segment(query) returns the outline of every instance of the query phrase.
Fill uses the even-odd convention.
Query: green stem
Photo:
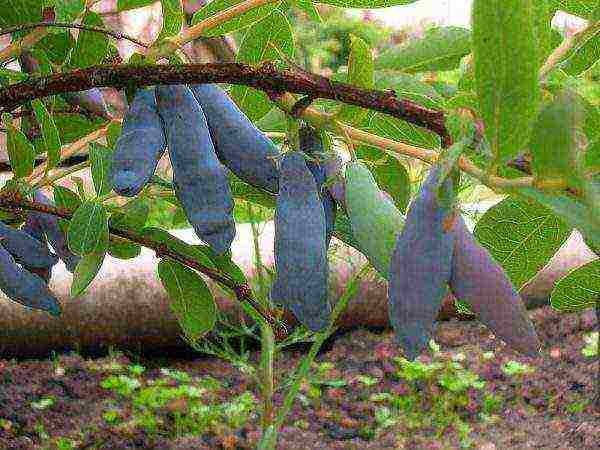
[[[262,450],[274,450],[277,439],[277,434],[289,414],[300,389],[302,383],[307,377],[311,366],[320,348],[325,341],[335,330],[335,324],[338,318],[346,308],[349,300],[358,290],[360,280],[369,269],[369,265],[365,265],[349,282],[344,293],[335,306],[332,315],[329,327],[325,330],[315,334],[315,340],[312,345],[308,354],[303,359],[292,377],[293,381],[286,396],[282,407],[278,412],[274,424],[267,430],[263,429],[263,437],[260,442],[258,448]]]
[[[86,168],[90,166],[90,162],[89,160],[74,165],[67,168],[51,175],[43,178],[37,182],[33,184],[33,188],[36,189],[47,185],[51,185],[55,182],[67,176],[77,172]]]
[[[263,408],[261,422],[261,426],[264,434],[273,421],[273,396],[274,390],[273,369],[275,346],[273,332],[268,324],[261,325],[261,362],[260,375],[262,379],[262,398]]]

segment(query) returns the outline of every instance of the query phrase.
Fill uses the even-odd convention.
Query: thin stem
[[[576,49],[585,43],[589,39],[593,37],[600,29],[600,21],[596,21],[594,22],[590,22],[585,28],[563,40],[563,41],[549,56],[539,71],[539,78],[541,82],[545,81],[548,76],[569,54],[571,50]]]
[[[299,391],[302,383],[307,376],[311,366],[319,350],[327,338],[336,330],[334,325],[341,314],[345,310],[350,299],[358,290],[360,281],[369,270],[369,265],[367,264],[352,278],[348,284],[344,293],[336,304],[332,313],[330,323],[326,330],[316,333],[315,340],[312,345],[308,354],[302,360],[297,369],[292,377],[293,381],[284,400],[283,405],[277,413],[277,416],[268,437],[267,436],[263,439],[272,438],[272,434],[276,434],[283,425],[286,418],[289,414]],[[268,446],[264,448],[273,448],[276,443],[276,439],[272,439],[271,443],[273,447]]]
[[[270,3],[274,3],[279,0],[247,0],[209,17],[195,25],[188,28],[178,35],[170,39],[167,39],[155,47],[151,47],[146,58],[150,61],[157,61],[166,57],[179,48],[187,43],[200,37],[207,30],[230,20],[250,10]]]
[[[73,174],[90,166],[90,161],[88,160],[74,165],[69,167],[52,173],[52,175],[43,177],[42,179],[32,185],[33,188],[36,189],[49,185],[51,185],[57,181],[65,177]]]
[[[119,40],[127,40],[145,48],[149,47],[147,44],[135,38],[120,32],[114,31],[99,27],[75,23],[50,21],[44,21],[40,22],[37,22],[21,24],[5,28],[0,30],[0,36],[17,32],[41,28],[60,28],[77,29],[104,34]]]
[[[25,51],[29,49],[42,39],[48,34],[48,30],[45,28],[38,28],[33,31],[18,41],[12,43],[1,50],[0,51],[0,64],[1,64],[14,59],[21,55]]]
[[[83,149],[90,143],[102,138],[105,137],[108,132],[108,125],[95,131],[77,140],[61,150],[61,160],[63,160],[73,156]],[[41,177],[45,174],[47,163],[43,163],[35,168],[31,175],[26,179],[31,184],[36,178]]]
[[[139,231],[123,227],[110,226],[109,230],[111,234],[141,245],[155,251],[158,257],[168,257],[202,273],[214,281],[233,291],[237,299],[242,305],[254,310],[253,317],[259,316],[267,322],[277,333],[277,338],[281,340],[288,334],[284,324],[274,318],[270,311],[266,310],[253,298],[252,291],[248,285],[237,282],[229,274],[213,268],[205,266],[199,262],[167,247],[164,243],[155,241]],[[27,200],[17,193],[7,192],[0,196],[0,208],[6,208],[12,210],[35,211],[56,216],[61,218],[70,220],[73,215],[72,211]]]
[[[273,423],[273,403],[274,385],[273,372],[275,345],[271,328],[264,323],[261,327],[261,357],[260,372],[261,378],[262,400],[263,407],[261,419],[261,425],[263,432]]]

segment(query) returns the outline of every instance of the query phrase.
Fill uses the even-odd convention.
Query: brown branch
[[[147,238],[141,233],[130,229],[110,227],[110,233],[153,250],[160,257],[168,257],[202,273],[216,282],[232,290],[239,302],[247,302],[271,325],[278,339],[284,339],[288,333],[286,327],[275,319],[269,310],[265,310],[252,296],[252,292],[249,286],[238,282],[225,273],[205,266],[196,261],[178,253],[168,248],[163,244]],[[6,193],[0,196],[0,208],[6,208],[16,211],[34,211],[52,215],[69,220],[73,217],[72,211],[40,203],[30,201],[15,193]]]
[[[355,87],[349,84],[332,81],[327,78],[314,74],[308,77],[293,70],[278,70],[270,63],[258,67],[237,63],[209,63],[203,64],[169,65],[147,65],[139,66],[127,65],[101,66],[43,77],[34,78],[5,87],[0,89],[0,107],[5,111],[11,111],[26,102],[41,97],[67,92],[75,92],[98,87],[111,87],[122,89],[132,85],[137,86],[184,84],[224,83],[249,86],[270,93],[283,93],[287,92],[305,95],[315,99],[320,98],[334,100],[387,114],[433,131],[441,137],[443,145],[447,146],[451,139],[445,125],[445,116],[443,111],[431,110],[409,100],[397,98],[389,92]]]
[[[52,28],[62,28],[77,29],[104,34],[112,37],[118,40],[127,40],[145,48],[149,48],[149,45],[135,38],[123,33],[110,30],[104,28],[81,24],[65,22],[47,21],[43,21],[41,22],[37,22],[21,24],[5,28],[0,30],[0,36],[33,29],[54,27]]]

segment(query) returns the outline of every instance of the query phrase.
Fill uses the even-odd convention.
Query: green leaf
[[[107,132],[107,141],[108,147],[112,150],[114,150],[116,142],[122,133],[122,124],[115,122],[111,122],[108,127]]]
[[[116,258],[125,260],[134,258],[140,255],[141,251],[141,246],[116,236],[111,236],[109,243],[108,251],[110,255]]]
[[[81,30],[71,56],[70,62],[70,66],[74,68],[84,68],[99,64],[101,63],[108,49],[108,39],[106,35],[102,33]],[[99,27],[103,27],[103,22],[101,17],[97,13],[89,12],[83,21],[84,25]]]
[[[106,124],[105,120],[101,118],[90,120],[82,115],[78,114],[61,115],[54,115],[54,120],[56,125],[59,130],[61,142],[65,144],[71,143],[92,132],[100,128]]]
[[[279,59],[279,54],[276,49],[291,58],[294,52],[294,45],[291,25],[285,15],[278,10],[274,10],[269,16],[254,24],[246,33],[237,55],[237,61],[255,65],[265,61],[275,60]],[[236,86],[231,89],[231,95],[238,105],[253,122],[259,119],[272,110],[273,104],[264,92],[243,86]]]
[[[527,199],[530,199],[547,208],[567,223],[571,227],[576,228],[584,237],[591,247],[598,249],[600,246],[600,233],[594,225],[587,208],[579,202],[565,194],[548,194],[537,189],[525,187],[514,191],[515,194]]]
[[[55,6],[55,12],[56,20],[60,22],[74,22],[78,17],[82,15],[85,9],[85,0],[59,0]]]
[[[110,192],[112,188],[109,177],[109,173],[112,159],[112,153],[110,149],[98,143],[90,143],[89,155],[91,164],[91,172],[94,185],[97,196],[101,196]]]
[[[47,159],[48,169],[52,169],[60,162],[61,148],[61,144],[58,130],[54,122],[52,115],[51,116],[44,104],[40,99],[37,99],[32,102],[32,106],[37,120],[39,122],[45,150],[47,154]]]
[[[595,260],[591,262],[573,270],[569,274],[558,281],[551,294],[550,301],[552,307],[563,312],[577,312],[589,308],[595,307],[600,298],[600,260]]]
[[[124,11],[128,10],[142,7],[147,6],[156,2],[156,0],[118,0],[117,5],[117,11]]]
[[[234,263],[231,258],[231,250],[222,255],[216,255],[212,248],[206,245],[197,245],[192,246],[208,256],[217,268],[231,276],[234,281],[241,284],[248,283],[245,275],[239,266]]]
[[[110,227],[123,228],[130,228],[136,230],[140,230],[145,226],[149,213],[150,209],[148,205],[145,201],[139,199],[135,199],[120,207],[118,211],[112,214],[109,221]]]
[[[600,36],[598,33],[590,38],[581,46],[574,51],[574,53],[570,53],[567,60],[561,66],[566,73],[573,76],[579,75],[592,67],[600,58]]]
[[[270,3],[265,5],[261,5],[220,24],[208,29],[203,32],[203,36],[212,37],[224,35],[247,27],[268,16],[278,7],[279,3]],[[242,2],[244,0],[213,0],[204,6],[198,11],[194,15],[192,19],[192,26],[220,12],[230,8]]]
[[[405,213],[410,199],[411,188],[408,173],[405,167],[396,158],[384,153],[379,149],[364,145],[361,145],[355,149],[356,154],[359,159],[367,161],[367,165],[379,187],[390,195],[396,206],[401,212]]]
[[[404,45],[394,47],[384,52],[375,62],[377,69],[390,69],[413,73],[429,71],[444,71],[458,68],[461,59],[471,51],[471,33],[466,29],[458,27],[441,27],[428,30],[421,39],[410,40]]]
[[[478,241],[487,248],[494,259],[500,263],[515,286],[519,288],[532,278],[543,268],[569,236],[572,229],[550,211],[532,201],[513,197],[509,197],[498,204],[489,209],[477,223],[474,233]]]
[[[474,0],[472,12],[473,42],[473,60],[475,69],[476,91],[479,97],[480,111],[485,123],[485,134],[497,161],[504,161],[517,155],[527,142],[537,113],[540,100],[538,44],[535,33],[533,0]]]
[[[82,204],[81,200],[78,195],[74,192],[65,187],[61,186],[54,186],[54,202],[58,208],[65,209],[73,212],[77,210]]]
[[[567,90],[559,91],[553,100],[542,109],[535,124],[530,143],[530,149],[533,157],[532,162],[532,172],[538,179],[543,180],[563,179],[565,182],[575,175],[572,155],[578,144],[578,138],[583,132],[583,125],[585,114],[585,107],[579,96],[574,92]]]
[[[158,267],[158,275],[172,302],[171,309],[176,316],[186,337],[194,339],[199,338],[214,328],[216,321],[216,305],[213,297],[204,280],[194,271],[175,261],[165,258],[160,261]]]
[[[406,98],[423,106],[434,109],[443,109],[443,104],[444,100],[440,94],[429,84],[419,80],[417,76],[394,71],[380,70],[375,75],[376,79],[375,83],[375,87],[380,90],[391,89],[395,92],[397,97],[402,98]]]
[[[553,16],[550,12],[548,0],[536,0],[534,3],[534,24],[536,31],[536,36],[538,44],[538,51],[539,63],[540,67],[551,52],[551,23]]]
[[[578,16],[584,18],[588,18],[594,10],[597,5],[597,0],[550,0],[550,6],[552,11],[561,10],[570,14]]]
[[[435,148],[439,147],[439,137],[433,133],[417,126],[388,115],[378,112],[369,115],[367,119],[361,123],[359,127],[374,134],[394,140],[407,143],[421,147],[430,148]]]
[[[400,5],[406,5],[414,3],[419,0],[319,0],[316,2],[344,8],[361,8],[365,9],[386,8],[393,6]]]
[[[215,268],[215,266],[211,259],[200,249],[195,246],[190,245],[170,234],[166,231],[158,228],[150,227],[145,227],[140,232],[143,237],[162,244],[169,250],[175,252],[195,261],[204,266],[211,268]]]
[[[34,167],[35,153],[35,149],[33,145],[22,132],[15,127],[12,122],[12,116],[8,113],[2,114],[2,121],[7,131],[7,139],[6,148],[8,155],[10,164],[15,178],[22,178],[28,176],[32,173]]]
[[[108,217],[103,205],[95,201],[87,201],[80,206],[74,213],[68,228],[68,247],[75,254],[83,256],[103,252],[107,244],[108,238]]]
[[[82,295],[94,279],[102,266],[105,256],[105,252],[95,253],[87,255],[81,258],[76,267],[73,275],[73,279],[70,291],[70,297],[76,297]]]
[[[43,0],[0,0],[0,28],[3,28],[23,23],[38,22],[42,20],[42,14]]]
[[[173,36],[177,34],[181,31],[185,19],[185,15],[181,0],[161,0],[163,21],[162,28],[157,40],[161,40],[167,37]]]
[[[360,38],[350,34],[350,53],[348,61],[348,66],[347,83],[364,88],[374,88],[374,65],[371,50],[368,44]],[[353,105],[343,104],[341,109],[338,115],[338,119],[347,122],[351,124],[358,123],[368,114],[368,110]]]
[[[318,10],[315,6],[312,0],[294,0],[294,3],[297,7],[305,12],[309,19],[316,22],[320,24],[324,22]]]

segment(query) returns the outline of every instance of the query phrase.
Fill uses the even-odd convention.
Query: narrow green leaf
[[[509,197],[500,203],[489,209],[477,223],[474,232],[477,239],[504,268],[508,276],[515,286],[519,288],[536,275],[541,268],[545,266],[571,233],[571,228],[550,211],[532,201],[513,197]]]
[[[374,65],[371,50],[368,44],[360,38],[350,34],[350,53],[348,61],[348,66],[347,83],[351,84],[358,87],[369,88],[374,88]],[[358,123],[368,114],[367,110],[356,106],[343,104],[337,118],[351,124]]]
[[[574,91],[564,90],[558,92],[554,99],[542,109],[535,124],[530,143],[530,148],[532,156],[532,170],[537,179],[544,180],[563,179],[565,183],[575,175],[575,167],[572,156],[578,145],[578,139],[583,133],[583,125],[585,114],[585,107],[579,96]]]
[[[310,19],[320,24],[324,22],[318,10],[312,0],[294,0],[295,5],[300,9],[303,10]]]
[[[120,207],[118,211],[112,214],[109,221],[110,226],[119,228],[120,227],[130,228],[136,230],[140,230],[145,226],[149,213],[150,209],[147,203],[140,199],[135,199]]]
[[[62,209],[66,209],[70,211],[74,211],[78,209],[82,204],[81,200],[77,194],[65,187],[61,186],[54,186],[54,201],[57,207]]]
[[[84,68],[99,64],[101,63],[108,49],[108,39],[105,34],[96,32],[81,30],[71,56],[70,62],[70,66],[74,68]],[[83,24],[86,25],[100,27],[104,26],[102,19],[98,14],[91,12],[84,17]]]
[[[580,47],[568,55],[567,59],[562,66],[562,69],[568,74],[574,76],[579,75],[592,67],[600,58],[600,35],[598,33],[589,39]]]
[[[158,267],[158,275],[172,302],[171,309],[177,318],[185,336],[192,339],[199,338],[214,328],[216,321],[216,305],[213,297],[204,280],[194,271],[175,261],[165,258],[160,261]]]
[[[107,141],[108,147],[112,150],[114,150],[116,142],[122,133],[122,125],[116,122],[111,122],[108,127],[107,134]]]
[[[404,45],[394,47],[384,52],[375,62],[376,68],[381,69],[390,69],[413,73],[429,71],[443,71],[458,68],[461,59],[471,51],[471,33],[466,29],[458,27],[441,27],[428,30],[421,39],[410,40]]]
[[[34,167],[35,153],[35,149],[33,145],[22,132],[15,127],[12,122],[12,116],[8,113],[2,114],[2,121],[7,131],[7,141],[6,148],[13,173],[16,178],[22,178],[28,176],[32,173]]]
[[[581,233],[592,248],[600,249],[600,232],[594,224],[586,207],[575,199],[564,194],[549,194],[534,188],[524,187],[514,191],[515,194],[526,199],[532,200],[543,206],[551,211],[567,223],[571,227],[576,228]]]
[[[551,23],[553,16],[550,12],[548,0],[536,0],[534,3],[534,22],[538,44],[539,65],[541,66],[551,51]]]
[[[578,16],[584,18],[588,18],[592,13],[597,5],[597,0],[550,0],[550,6],[552,11],[561,10],[570,14]]]
[[[102,204],[94,201],[87,201],[75,211],[68,228],[68,247],[75,254],[83,256],[103,251],[107,244],[108,234],[108,216]]]
[[[600,298],[600,260],[595,260],[591,262],[573,270],[569,274],[558,281],[551,294],[550,301],[552,307],[563,312],[578,312],[588,308],[595,307]]]
[[[253,8],[246,12],[229,20],[204,31],[203,35],[209,37],[219,36],[243,29],[270,15],[281,3],[271,3]],[[220,12],[230,8],[242,2],[244,0],[214,0],[209,2],[193,15],[192,26]]]
[[[89,154],[91,165],[91,172],[94,185],[97,196],[101,196],[110,192],[112,188],[109,177],[110,168],[112,159],[112,153],[110,149],[98,143],[91,143],[90,146]]]
[[[181,0],[161,0],[163,21],[162,28],[157,40],[161,40],[167,37],[173,36],[177,34],[181,31],[185,17]]]
[[[54,168],[60,161],[61,144],[58,130],[51,114],[49,113],[44,104],[40,99],[37,99],[32,102],[32,106],[37,120],[40,124],[44,147],[47,154],[47,164],[48,170]]]
[[[42,14],[43,0],[0,0],[0,28],[3,28],[23,23],[38,22],[42,20]]]
[[[111,236],[109,242],[108,251],[110,255],[116,258],[125,260],[134,258],[140,255],[141,251],[141,246],[116,236]]]
[[[261,62],[280,59],[277,49],[291,58],[294,52],[294,45],[291,25],[285,15],[278,10],[274,10],[269,16],[256,23],[246,33],[237,56],[237,61],[257,65]],[[264,92],[243,86],[236,86],[231,89],[231,95],[238,105],[252,121],[258,120],[272,109],[273,104]]]
[[[141,230],[141,234],[143,237],[162,244],[169,250],[173,251],[198,262],[204,266],[211,268],[215,268],[215,266],[211,259],[199,248],[192,246],[170,234],[166,231],[155,227],[146,227]]]
[[[479,97],[480,111],[485,123],[485,134],[497,161],[504,161],[517,155],[527,142],[537,113],[540,99],[538,44],[535,33],[533,0],[474,0],[472,11],[473,43],[473,60],[475,69],[476,91]]]
[[[82,257],[78,263],[73,274],[73,279],[70,291],[70,297],[76,297],[82,295],[94,279],[102,266],[105,257],[105,253],[95,253]]]
[[[37,49],[41,49],[45,51],[48,58],[53,64],[61,65],[65,62],[70,51],[75,44],[75,40],[68,31],[57,31],[46,36],[33,47],[34,52]]]

